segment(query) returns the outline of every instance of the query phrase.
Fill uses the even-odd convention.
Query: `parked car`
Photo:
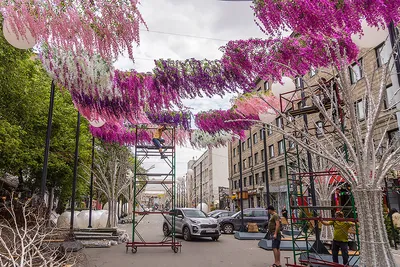
[[[222,211],[215,213],[210,216],[211,217],[218,219],[222,219],[223,218],[233,216],[231,215],[235,214],[235,212],[227,211]]]
[[[172,227],[172,216],[175,216],[175,230],[177,234],[182,234],[185,241],[189,241],[193,238],[198,237],[209,237],[213,239],[211,240],[217,241],[221,234],[217,220],[214,218],[209,217],[203,212],[197,209],[191,208],[178,208],[170,211],[170,215],[166,215],[163,224],[163,232],[165,236],[170,235]]]
[[[215,214],[221,212],[226,211],[227,210],[214,210],[212,211],[207,213],[207,216],[211,217]]]
[[[262,208],[249,208],[243,210],[243,214],[244,226],[246,227],[248,223],[257,223],[258,227],[266,231],[268,227],[268,214],[266,209]],[[239,211],[230,217],[226,217],[219,221],[220,229],[226,234],[231,234],[235,231],[239,231],[241,226],[241,212]]]

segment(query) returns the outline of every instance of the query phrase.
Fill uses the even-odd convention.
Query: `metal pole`
[[[203,201],[202,196],[202,160],[200,163],[200,211],[202,211],[202,205]]]
[[[267,207],[270,206],[270,196],[269,179],[268,161],[267,158],[268,155],[267,150],[267,146],[266,137],[267,135],[266,130],[266,126],[267,125],[263,124],[263,137],[264,155],[264,159],[265,177],[265,187],[266,191],[265,202]],[[268,212],[268,217],[270,217],[270,215]]]
[[[264,155],[264,160],[265,176],[266,182],[265,180],[266,196],[266,202],[267,208],[270,204],[270,194],[269,181],[268,164],[267,155],[268,155],[267,151],[267,147],[266,136],[267,136],[266,131],[266,126],[264,123],[263,128],[263,135]]]
[[[52,119],[54,103],[55,86],[54,79],[51,84],[50,100],[49,107],[48,115],[47,130],[45,143],[44,160],[42,175],[41,182],[41,189],[40,191],[41,195],[41,199],[44,203],[44,199],[46,188],[47,172],[48,166],[48,162],[49,154],[50,142],[52,123]]]
[[[243,204],[243,185],[242,180],[243,182],[242,164],[242,143],[239,139],[239,173],[240,177],[239,179],[240,197],[240,201],[241,219],[241,223],[240,232],[242,232],[245,230],[244,223]]]
[[[95,149],[94,151],[95,142],[95,138],[93,135],[92,140],[92,157],[91,168],[90,185],[90,194],[89,211],[89,219],[88,228],[92,228],[92,224],[91,226],[92,220],[92,212],[93,206],[92,208],[93,196],[93,188],[94,164],[95,154],[94,156]]]
[[[71,203],[71,210],[70,227],[71,232],[73,229],[74,220],[75,202],[76,194],[77,174],[78,161],[79,151],[79,144],[80,124],[80,114],[78,110],[77,123],[76,134],[75,153],[74,167],[73,176],[72,192]]]

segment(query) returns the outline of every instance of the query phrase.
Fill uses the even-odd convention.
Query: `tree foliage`
[[[8,44],[1,32],[0,37],[0,177],[7,173],[18,176],[20,180],[34,192],[38,188],[42,173],[49,104],[51,80],[32,51],[17,49]],[[47,187],[55,187],[57,195],[64,201],[71,195],[71,187],[73,170],[77,113],[70,96],[67,92],[56,89],[55,95],[47,181]],[[81,122],[79,151],[80,149],[79,165],[85,165],[90,164],[90,137],[87,121]],[[78,182],[78,197],[86,191],[87,187],[85,180],[81,178]]]

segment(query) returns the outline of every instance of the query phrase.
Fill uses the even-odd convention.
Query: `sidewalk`
[[[397,265],[400,266],[400,247],[398,250],[392,249],[391,250],[391,251],[393,254]]]

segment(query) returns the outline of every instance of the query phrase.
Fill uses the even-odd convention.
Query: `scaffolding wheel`
[[[177,246],[173,246],[171,247],[174,252],[174,253],[178,253],[179,249],[179,247]]]
[[[132,253],[136,253],[137,251],[137,247],[132,247]]]

